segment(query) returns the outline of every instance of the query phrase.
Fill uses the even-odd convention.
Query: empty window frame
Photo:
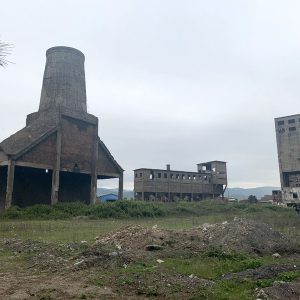
[[[280,133],[284,133],[285,132],[285,128],[279,128],[278,132]]]
[[[164,178],[168,178],[168,174],[166,173],[164,173]]]
[[[191,175],[188,175],[188,180],[191,180]]]
[[[185,180],[186,178],[185,174],[182,174],[182,179]]]
[[[137,178],[138,177],[138,173],[135,173],[135,177]]]
[[[161,178],[161,173],[157,173],[157,177],[160,178]]]
[[[150,180],[153,180],[154,179],[154,175],[153,172],[150,172],[149,177]]]
[[[193,175],[193,180],[196,180],[196,175]]]
[[[176,174],[176,179],[180,179],[180,174]]]
[[[141,178],[143,175],[142,173],[139,174]]]
[[[282,120],[283,121],[278,121],[277,125],[278,123],[278,126],[280,126],[284,125],[284,121]]]
[[[170,178],[173,179],[174,178],[174,174],[172,173],[170,173]]]
[[[290,119],[289,121],[288,119],[288,124],[294,124],[295,123],[295,119]]]
[[[289,131],[291,132],[296,131],[296,127],[289,127]]]

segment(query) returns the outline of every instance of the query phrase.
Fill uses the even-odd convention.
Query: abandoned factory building
[[[285,202],[300,202],[300,115],[294,115],[290,116],[282,117],[275,119],[275,124],[277,143],[278,156],[280,175],[282,194],[282,200]]]
[[[134,170],[134,191],[135,199],[151,201],[174,201],[182,199],[183,200],[195,200],[212,199],[223,195],[227,187],[227,179],[226,162],[218,161],[210,161],[212,162],[201,163],[197,165],[198,172],[175,171],[170,169],[170,165],[169,164],[165,170],[161,169],[154,169],[142,168]]]
[[[39,110],[27,116],[26,127],[11,136],[0,143],[0,209],[7,208],[14,204],[22,207],[39,203],[48,204],[54,204],[58,202],[77,201],[88,203],[94,203],[96,199],[97,179],[119,178],[119,198],[122,198],[123,186],[123,170],[113,157],[103,142],[98,136],[98,118],[88,113],[87,108],[84,63],[85,57],[80,51],[69,47],[54,47],[49,49],[46,54],[46,63],[43,80]]]

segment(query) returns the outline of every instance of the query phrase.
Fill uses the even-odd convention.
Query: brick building
[[[123,170],[113,157],[103,142],[98,136],[98,118],[87,112],[85,77],[84,64],[85,57],[80,51],[69,47],[54,47],[49,49],[46,54],[46,63],[40,101],[39,110],[27,116],[25,127],[0,143],[0,209],[7,208],[14,204],[22,207],[38,203],[49,204],[68,201],[79,201],[87,203],[94,203],[96,199],[97,179],[119,178],[119,198],[122,198],[123,188]]]

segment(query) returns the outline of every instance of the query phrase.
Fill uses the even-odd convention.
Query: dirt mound
[[[223,279],[235,279],[235,278],[244,280],[245,278],[264,279],[270,279],[275,277],[279,274],[285,272],[296,271],[300,271],[300,266],[295,265],[291,264],[271,264],[273,265],[268,265],[259,267],[255,269],[249,269],[239,272],[235,273],[231,273],[224,276]]]
[[[169,249],[178,250],[183,250],[187,249],[198,252],[204,251],[212,247],[221,247],[226,251],[235,251],[248,253],[265,254],[271,254],[276,252],[282,254],[300,252],[299,246],[292,242],[287,236],[275,231],[267,224],[250,220],[236,219],[231,222],[226,222],[209,225],[205,224],[201,227],[188,230],[167,230],[156,228],[147,228],[139,226],[127,226],[115,232],[97,237],[94,247],[111,247],[119,250],[132,252],[145,251],[148,249],[158,249],[162,251]]]
[[[300,250],[298,245],[294,244],[288,237],[274,230],[267,224],[251,220],[236,219],[232,223],[224,222],[221,224],[210,225],[206,230],[204,228],[204,238],[209,245],[220,246],[225,250],[242,251],[240,252],[263,254],[271,254],[276,252],[282,254],[297,252]]]
[[[35,241],[31,240],[22,240],[14,238],[12,239],[0,239],[0,247],[7,249],[13,252],[16,258],[19,255],[26,254],[32,269],[46,270],[50,270],[55,271],[67,268],[72,262],[73,256],[77,255],[77,253],[82,251],[87,246],[76,243],[62,244],[56,244],[52,243]]]
[[[300,281],[297,281],[293,282],[276,282],[273,286],[265,288],[260,290],[256,293],[256,297],[260,299],[271,300],[287,299],[292,300],[299,300],[300,298]]]

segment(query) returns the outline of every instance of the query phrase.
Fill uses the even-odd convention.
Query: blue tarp
[[[118,200],[118,196],[114,194],[105,194],[107,195],[102,195],[100,196],[100,200],[103,202],[112,201],[116,201]]]

